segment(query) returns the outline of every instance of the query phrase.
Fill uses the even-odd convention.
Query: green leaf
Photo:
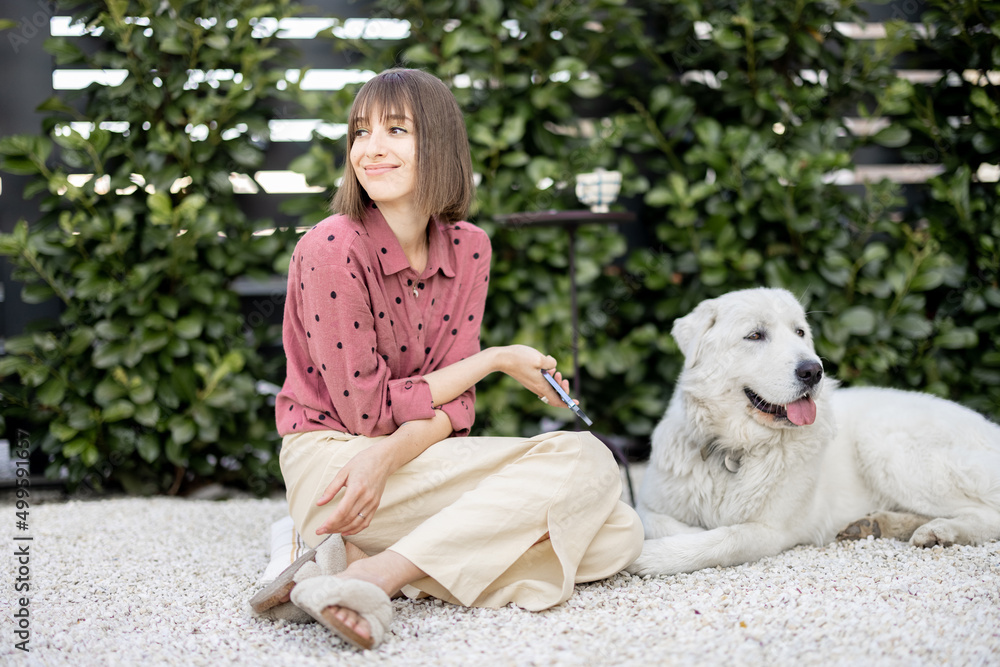
[[[14,135],[0,138],[0,155],[15,157],[31,158],[32,164],[44,164],[51,154],[52,148],[52,142],[46,137],[26,135]],[[28,173],[37,173],[38,168]]]
[[[892,324],[893,328],[905,337],[916,340],[922,340],[928,337],[933,331],[933,324],[925,317],[921,315],[911,313],[893,319]]]
[[[516,168],[525,166],[531,159],[529,155],[523,151],[505,151],[501,159],[501,164],[508,167]]]
[[[526,118],[520,115],[515,115],[504,120],[497,137],[504,147],[510,146],[521,140],[524,135],[525,129]]]
[[[665,186],[656,186],[648,191],[644,197],[644,202],[651,207],[663,207],[668,205],[675,200],[673,192]]]
[[[49,432],[61,442],[66,442],[75,437],[80,432],[76,429],[72,428],[63,422],[58,420],[51,422],[49,428]]]
[[[126,394],[125,388],[116,380],[112,376],[108,375],[103,378],[98,384],[94,392],[94,399],[100,406],[109,406],[113,401],[122,397]]]
[[[163,52],[178,55],[185,55],[189,54],[191,50],[191,46],[181,41],[175,37],[168,37],[160,42],[160,48]]]
[[[105,369],[121,364],[124,356],[124,346],[120,343],[107,343],[105,344],[99,344],[94,350],[91,357],[93,363],[95,367]]]
[[[158,438],[152,434],[144,433],[139,435],[136,441],[136,449],[142,459],[148,463],[153,463],[160,457],[160,443]]]
[[[160,417],[160,408],[158,403],[154,402],[149,402],[137,406],[134,417],[137,422],[145,426],[156,427]]]
[[[658,113],[669,106],[672,102],[674,98],[673,90],[669,86],[663,85],[659,85],[653,89],[650,96],[649,111],[653,113]]]
[[[70,340],[64,353],[68,356],[77,356],[85,352],[92,344],[95,336],[92,328],[79,328],[72,332],[70,336]]]
[[[941,285],[944,279],[944,271],[934,268],[928,268],[915,276],[910,285],[910,289],[915,292],[932,290]]]
[[[72,406],[67,413],[67,422],[68,426],[82,432],[92,428],[96,425],[94,409],[86,405],[78,404]]]
[[[966,327],[958,327],[942,333],[935,337],[934,344],[939,347],[947,349],[955,349],[972,348],[978,345],[979,338],[977,333],[974,329]]]
[[[881,130],[873,136],[873,140],[877,143],[883,146],[895,148],[901,147],[910,143],[911,139],[911,134],[910,130],[898,124],[893,124]]]
[[[33,175],[41,172],[41,170],[36,161],[27,159],[8,157],[0,157],[0,170],[13,174],[20,175]]]
[[[531,160],[527,167],[527,174],[533,186],[545,178],[554,178],[558,176],[559,166],[557,162],[548,158],[542,157],[536,157]]]
[[[491,44],[490,39],[475,29],[465,26],[460,26],[451,32],[445,35],[441,42],[441,50],[444,57],[449,58],[463,51],[473,53],[481,52],[489,48]]]
[[[101,457],[101,455],[95,444],[91,443],[83,450],[80,457],[81,462],[85,467],[90,468],[97,464]]]
[[[787,35],[783,34],[779,34],[774,36],[757,42],[756,47],[759,53],[766,58],[775,58],[784,53],[787,47],[789,39]]]
[[[38,304],[43,303],[51,299],[55,296],[55,291],[48,284],[35,283],[24,285],[21,291],[21,300],[29,304]]]
[[[124,366],[128,368],[135,367],[142,359],[141,345],[136,339],[131,339],[124,343],[123,353],[121,359]]]
[[[223,34],[214,34],[209,36],[205,39],[205,43],[210,47],[217,50],[222,51],[226,50],[230,46],[230,41],[229,37]]]
[[[174,319],[177,317],[179,310],[179,304],[178,299],[172,296],[164,295],[158,296],[159,311],[166,319]]]
[[[227,150],[231,158],[235,163],[236,166],[250,168],[258,166],[263,161],[263,152],[246,143],[238,140],[234,140],[226,143]]]
[[[163,225],[171,224],[173,208],[169,194],[161,190],[152,193],[147,196],[147,205],[152,214],[151,217],[152,224]]]
[[[887,260],[890,256],[890,251],[883,243],[872,243],[867,246],[862,254],[861,261],[862,264],[867,264],[873,262]]]
[[[189,443],[195,436],[198,429],[192,420],[181,415],[175,415],[169,419],[168,423],[171,433],[171,441],[179,445],[183,445]]]
[[[403,62],[411,63],[411,66],[418,66],[429,65],[437,63],[438,59],[427,44],[418,43],[407,48],[403,54]]]
[[[65,382],[62,378],[56,377],[49,380],[39,388],[36,398],[42,406],[59,406],[62,402],[68,388]]]
[[[977,132],[972,139],[972,144],[976,151],[983,154],[995,154],[1000,148],[1000,139],[997,138],[997,130],[994,129],[990,132]]]
[[[85,55],[81,49],[68,39],[56,37],[45,40],[43,47],[46,51],[52,54],[57,65],[63,65],[75,63],[84,59]]]
[[[129,389],[129,397],[136,405],[143,405],[152,401],[155,395],[155,388],[151,383],[147,382],[141,376],[135,378]]]
[[[572,80],[569,85],[574,94],[581,98],[590,99],[598,97],[605,93],[605,88],[600,79],[600,78],[594,75]]]
[[[165,453],[168,461],[176,466],[183,467],[187,466],[188,458],[185,453],[185,449],[181,443],[176,442],[173,438],[169,438],[166,444]]]
[[[742,35],[732,30],[725,28],[716,28],[712,33],[712,37],[716,44],[727,50],[734,50],[744,48],[745,41]]]
[[[127,321],[117,320],[101,320],[93,327],[96,334],[104,340],[119,340],[130,336],[130,325]]]
[[[202,315],[196,313],[177,320],[175,327],[175,334],[181,338],[189,340],[199,337],[203,330],[204,319]]]
[[[500,0],[479,0],[478,5],[479,11],[485,20],[486,19],[490,22],[496,22],[502,14],[504,9],[504,3]]]
[[[844,311],[838,318],[839,323],[848,331],[854,335],[869,335],[874,332],[876,324],[876,317],[873,311],[869,308],[865,306],[855,306]]]
[[[90,439],[86,437],[79,437],[63,445],[62,450],[62,455],[70,460],[78,457],[91,445]]]
[[[102,410],[102,418],[104,422],[115,422],[132,417],[135,411],[135,407],[133,403],[125,399],[121,399],[114,401]]]
[[[710,118],[703,118],[695,122],[694,129],[700,143],[709,147],[717,147],[721,141],[722,135],[722,127],[720,123],[714,119]]]
[[[27,359],[12,354],[8,354],[4,356],[0,356],[0,379],[20,374],[28,370],[31,366],[31,362]]]

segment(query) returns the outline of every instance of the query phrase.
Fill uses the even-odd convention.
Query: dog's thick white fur
[[[651,456],[636,503],[647,537],[641,556],[627,569],[634,574],[671,574],[752,561],[801,544],[827,544],[835,538],[878,536],[908,539],[915,545],[979,544],[1000,538],[1000,427],[971,410],[927,394],[875,388],[837,389],[837,382],[823,375],[803,308],[789,291],[763,288],[733,292],[701,303],[692,313],[675,321],[672,333],[686,361],[667,411],[653,433]]]

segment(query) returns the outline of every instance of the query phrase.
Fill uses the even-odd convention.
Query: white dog
[[[874,388],[837,389],[837,382],[824,376],[803,309],[789,291],[753,288],[708,300],[674,323],[672,333],[686,360],[669,407],[652,435],[652,453],[636,505],[648,537],[640,556],[627,570],[636,574],[670,574],[752,561],[801,544],[827,544],[837,536],[850,539],[871,535],[906,539],[919,546],[983,543],[1000,538],[1000,427],[967,408],[926,394]]]

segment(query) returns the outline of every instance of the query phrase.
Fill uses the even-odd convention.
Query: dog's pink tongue
[[[808,396],[786,406],[788,419],[793,423],[797,425],[808,425],[813,424],[816,418],[817,409],[815,402]]]

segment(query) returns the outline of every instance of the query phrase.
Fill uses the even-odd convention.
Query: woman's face
[[[416,186],[416,142],[412,117],[408,114],[404,116],[387,116],[383,119],[375,109],[367,120],[358,124],[350,154],[350,160],[360,184],[374,202],[380,205],[404,202],[414,194]]]

